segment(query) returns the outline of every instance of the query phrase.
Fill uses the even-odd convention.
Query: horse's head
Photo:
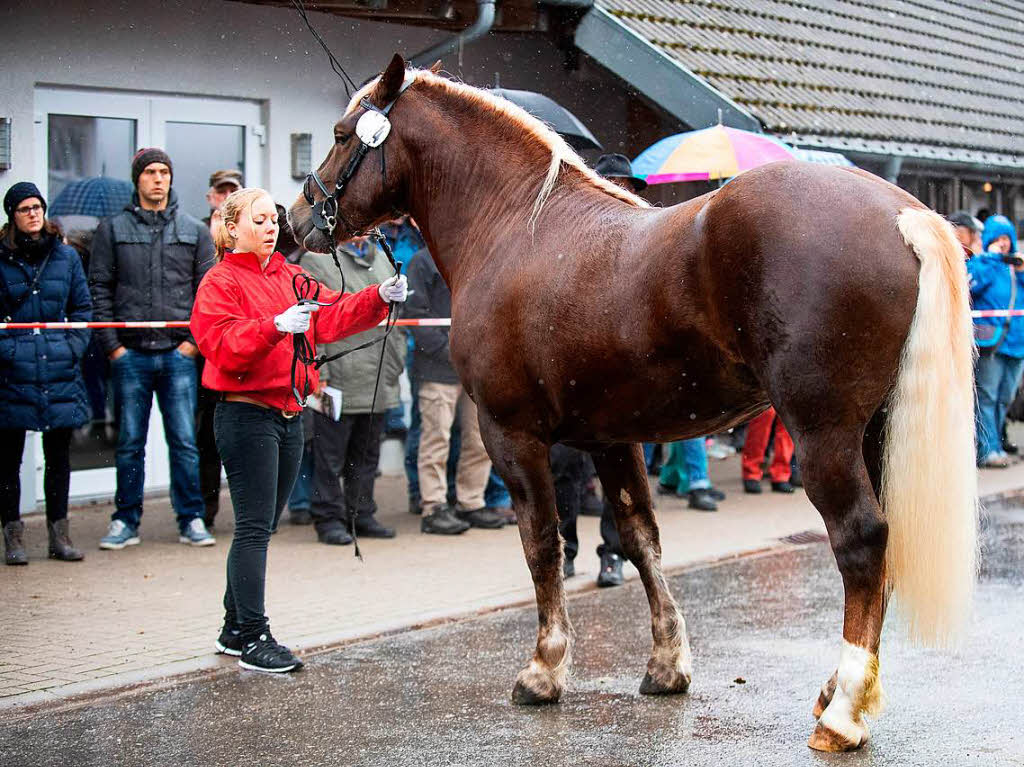
[[[334,144],[319,167],[307,177],[302,192],[290,209],[288,216],[296,239],[309,251],[330,252],[334,246],[382,221],[395,217],[404,206],[403,191],[411,160],[399,125],[391,130],[390,119],[393,108],[414,77],[400,55],[396,54],[384,72],[355,94],[344,114],[334,127]]]

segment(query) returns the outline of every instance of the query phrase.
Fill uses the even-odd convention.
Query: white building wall
[[[0,8],[0,26],[4,41],[0,49],[0,116],[11,116],[13,169],[0,173],[0,186],[4,189],[19,179],[41,180],[47,169],[35,167],[33,89],[40,85],[251,99],[263,102],[268,144],[262,176],[269,191],[287,207],[302,185],[290,175],[290,132],[312,132],[314,161],[324,157],[332,141],[332,127],[346,102],[342,81],[331,70],[325,56],[295,11],[234,2],[185,0],[173,3],[145,0],[85,2],[63,0],[58,5],[13,3]],[[395,51],[416,51],[439,39],[439,31],[356,21],[315,13],[308,14],[357,83],[381,70]]]

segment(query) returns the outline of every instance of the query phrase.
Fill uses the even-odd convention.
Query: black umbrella
[[[585,125],[572,113],[550,98],[537,92],[496,88],[489,91],[493,94],[504,98],[521,107],[532,115],[548,125],[563,137],[570,146],[577,150],[590,149],[602,149],[601,145]]]

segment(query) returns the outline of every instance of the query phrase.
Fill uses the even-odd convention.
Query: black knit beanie
[[[139,177],[148,165],[155,163],[162,163],[166,165],[170,171],[172,185],[173,183],[173,167],[170,159],[164,150],[157,148],[143,148],[138,151],[133,158],[131,169],[132,180],[133,186],[137,186]]]
[[[30,182],[18,182],[10,187],[4,197],[3,204],[3,208],[9,219],[13,219],[14,210],[19,206],[22,201],[34,197],[39,199],[43,207],[44,215],[47,207],[46,201],[36,185]]]

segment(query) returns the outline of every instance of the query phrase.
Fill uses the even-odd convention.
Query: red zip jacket
[[[202,384],[212,390],[242,394],[274,408],[295,412],[301,410],[291,390],[291,372],[293,353],[291,334],[278,332],[272,319],[297,302],[291,279],[303,270],[288,262],[276,251],[262,271],[255,254],[227,252],[223,261],[209,270],[199,286],[190,321],[190,329],[206,362]],[[327,343],[375,327],[386,317],[388,306],[380,297],[375,284],[355,294],[345,294],[335,305],[322,307],[311,315],[311,324],[306,336],[312,344]],[[310,364],[305,368],[310,385],[315,392],[319,381],[318,373]],[[336,300],[337,292],[322,288],[319,300],[327,302]]]

